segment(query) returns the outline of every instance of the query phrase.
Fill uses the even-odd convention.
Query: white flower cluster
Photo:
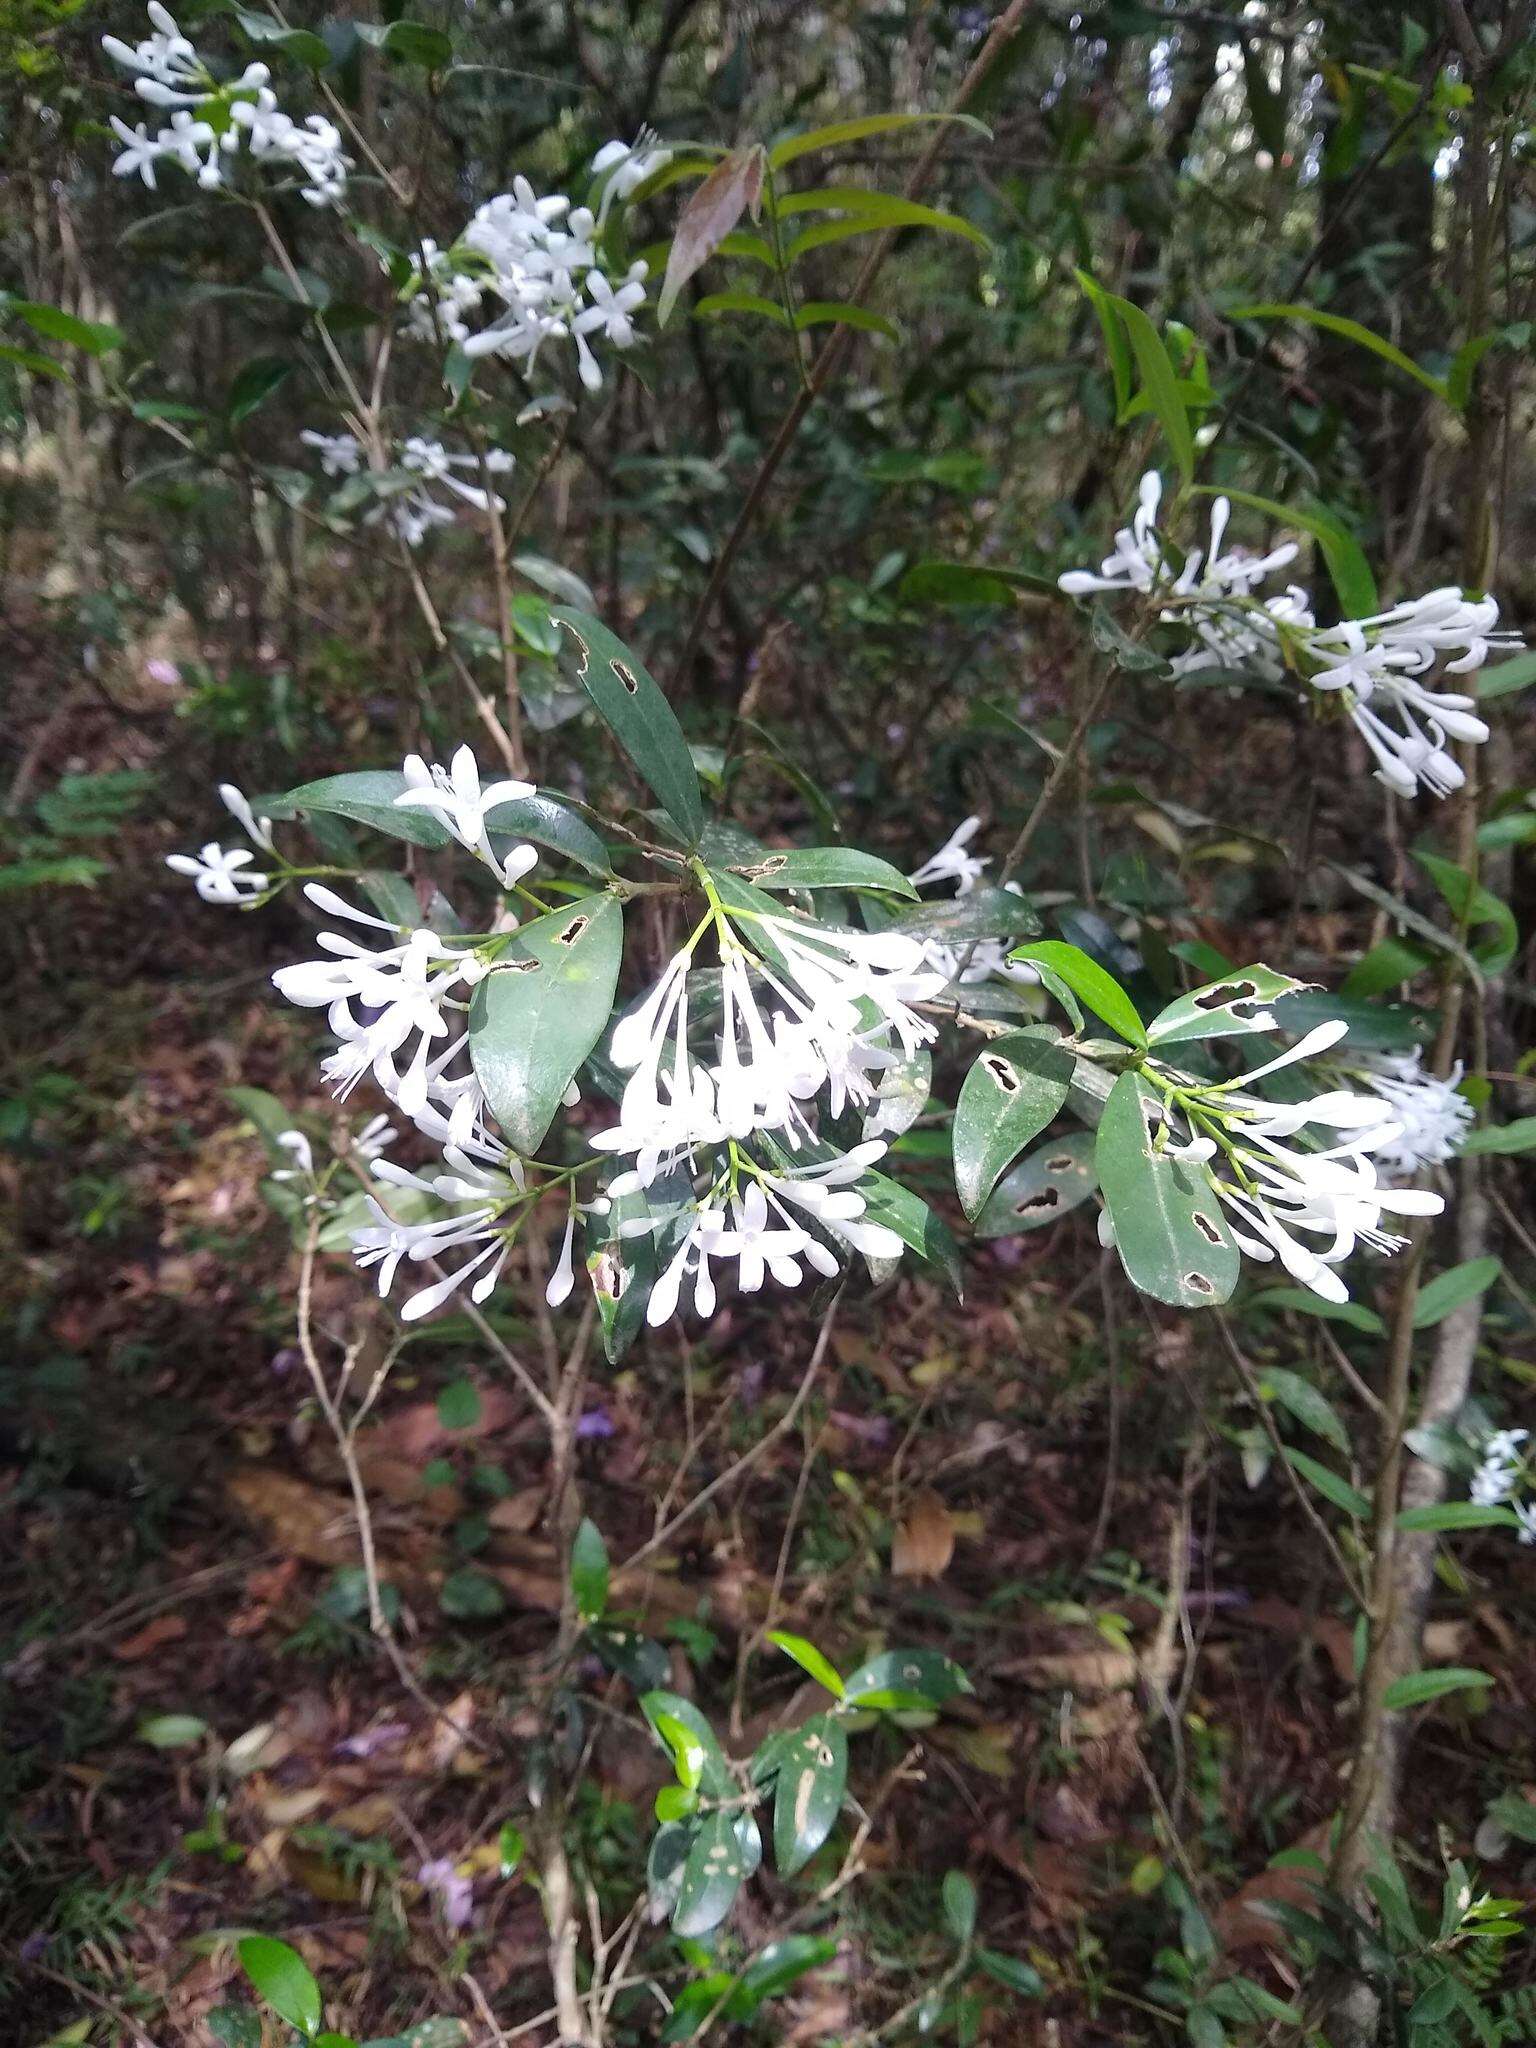
[[[1022,984],[1038,983],[1038,973],[1026,963],[1009,960],[1009,943],[994,937],[954,944],[933,938],[924,943],[924,958],[951,983],[977,983],[994,977]],[[968,849],[980,826],[980,817],[973,815],[963,820],[942,846],[906,878],[917,888],[951,882],[957,899],[972,894],[990,861],[972,854]],[[1023,894],[1016,882],[1003,885],[1011,894]]]
[[[1187,630],[1191,644],[1170,662],[1176,677],[1211,668],[1246,668],[1272,682],[1291,674],[1317,692],[1338,692],[1377,764],[1376,778],[1405,797],[1424,787],[1442,798],[1461,786],[1465,775],[1448,748],[1448,740],[1479,743],[1489,736],[1471,695],[1427,684],[1436,667],[1455,677],[1478,671],[1493,647],[1517,644],[1517,636],[1497,631],[1498,602],[1444,587],[1367,618],[1319,627],[1306,592],[1297,585],[1263,599],[1259,586],[1296,557],[1297,546],[1287,543],[1261,556],[1223,547],[1231,507],[1224,497],[1213,504],[1209,546],[1177,561],[1157,524],[1162,492],[1160,476],[1150,472],[1141,479],[1138,509],[1097,571],[1068,571],[1057,579],[1060,588],[1071,597],[1100,592],[1135,592],[1157,605],[1159,620]]]
[[[1519,1540],[1525,1544],[1536,1544],[1536,1500],[1514,1498],[1518,1488],[1531,1477],[1525,1447],[1530,1433],[1522,1428],[1494,1432],[1485,1439],[1481,1449],[1481,1460],[1472,1477],[1469,1490],[1469,1498],[1479,1506],[1510,1506],[1519,1524]]]
[[[1380,1166],[1390,1177],[1408,1179],[1424,1167],[1441,1164],[1455,1156],[1473,1124],[1475,1113],[1472,1103],[1458,1090],[1464,1069],[1459,1061],[1444,1080],[1423,1070],[1421,1052],[1417,1048],[1408,1054],[1376,1054],[1363,1067],[1358,1078],[1387,1105],[1388,1113],[1400,1128],[1397,1136],[1375,1153]]]
[[[593,1138],[596,1149],[634,1158],[608,1189],[615,1200],[684,1170],[692,1190],[680,1206],[647,1215],[635,1234],[654,1234],[666,1244],[666,1264],[649,1300],[647,1320],[666,1321],[691,1277],[696,1312],[711,1314],[717,1297],[710,1262],[734,1258],[742,1291],[756,1291],[767,1272],[785,1287],[799,1284],[805,1267],[828,1276],[839,1269],[831,1243],[874,1259],[898,1258],[903,1246],[897,1232],[867,1217],[868,1197],[856,1186],[886,1145],[868,1136],[845,1152],[828,1150],[808,1112],[824,1091],[827,1114],[878,1109],[881,1079],[930,1040],[935,1028],[913,1008],[941,991],[946,978],[925,965],[921,944],[909,937],[808,924],[785,914],[736,915],[717,903],[707,924],[673,957],[649,995],[615,1028],[610,1053],[628,1074],[617,1125]],[[690,977],[697,940],[712,922],[720,950],[720,1018],[710,1057],[698,1058],[690,1041]],[[790,1163],[787,1156],[804,1150],[816,1156]]]
[[[426,239],[409,289],[411,330],[426,341],[446,337],[471,357],[498,356],[530,371],[544,344],[568,340],[574,344],[581,381],[590,390],[601,388],[602,370],[591,343],[599,337],[619,351],[636,341],[633,316],[645,302],[646,263],[637,262],[617,281],[609,275],[598,245],[612,200],[625,197],[671,157],[644,133],[633,146],[611,141],[594,157],[592,170],[602,183],[598,207],[573,207],[568,194],[540,197],[524,177],[479,207],[456,242],[446,250]]]
[[[249,903],[260,896],[270,884],[270,876],[252,869],[250,863],[259,856],[248,847],[225,849],[216,841],[205,844],[197,856],[178,854],[166,856],[166,866],[193,879],[199,897],[205,902],[227,906]],[[219,797],[261,854],[274,854],[271,820],[256,817],[247,799],[234,785],[225,783],[218,787]]]
[[[1260,1262],[1278,1261],[1295,1280],[1328,1300],[1346,1301],[1349,1291],[1335,1269],[1361,1244],[1390,1254],[1404,1241],[1381,1227],[1383,1215],[1432,1215],[1444,1208],[1440,1195],[1416,1189],[1390,1189],[1382,1186],[1376,1156],[1397,1142],[1402,1131],[1378,1096],[1333,1089],[1296,1103],[1275,1103],[1249,1092],[1253,1084],[1292,1064],[1318,1057],[1342,1039],[1348,1026],[1337,1019],[1308,1032],[1296,1045],[1230,1083],[1207,1084],[1148,1059],[1142,1072],[1165,1093],[1163,1147],[1167,1155],[1205,1168],[1215,1193],[1228,1211],[1228,1225],[1238,1249]],[[1337,1134],[1337,1142],[1311,1148],[1290,1142],[1312,1126]],[[1100,1217],[1100,1241],[1114,1242],[1107,1209]]]
[[[116,176],[139,175],[147,187],[156,190],[158,165],[170,162],[195,177],[203,189],[216,189],[227,181],[229,167],[243,146],[251,158],[291,170],[301,179],[301,195],[314,207],[335,207],[344,200],[350,161],[342,151],[340,129],[317,113],[298,123],[278,106],[267,65],[252,61],[238,77],[222,85],[160,0],[149,0],[148,13],[153,33],[133,46],[110,34],[102,38],[102,48],[112,61],[134,75],[134,91],[150,106],[172,111],[170,122],[151,135],[142,121],[133,127],[114,115],[109,122],[122,147],[112,166]]]
[[[446,491],[462,503],[483,512],[493,506],[498,513],[506,509],[504,500],[481,486],[467,482],[459,471],[504,475],[515,467],[515,458],[504,450],[450,453],[441,442],[414,435],[400,444],[394,468],[421,481],[383,496],[364,516],[364,524],[385,524],[409,548],[415,548],[436,528],[454,523],[456,507],[433,495],[433,486]],[[325,477],[345,478],[361,474],[368,465],[362,443],[350,433],[329,434],[306,428],[299,439],[315,451]]]

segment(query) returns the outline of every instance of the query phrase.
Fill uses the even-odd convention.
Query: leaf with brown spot
[[[725,157],[698,187],[679,216],[657,307],[657,327],[665,326],[681,290],[736,227],[748,209],[755,221],[759,216],[765,159],[760,145],[752,144]]]
[[[916,1496],[894,1531],[890,1566],[894,1576],[937,1579],[943,1575],[953,1556],[956,1538],[954,1520],[942,1499],[930,1489],[925,1489]]]

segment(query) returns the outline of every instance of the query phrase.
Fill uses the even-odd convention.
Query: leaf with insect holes
[[[748,1870],[732,1815],[719,1812],[708,1815],[698,1829],[683,1868],[681,1884],[672,1918],[673,1931],[681,1937],[696,1938],[710,1932],[726,1918]]]
[[[611,1014],[622,950],[623,917],[618,899],[604,892],[548,914],[519,929],[500,962],[475,989],[469,1012],[469,1050],[475,1073],[510,1144],[519,1154],[532,1154],[542,1142],[575,1073],[599,1040]]]
[[[742,877],[765,891],[826,888],[886,890],[914,900],[918,893],[902,872],[879,857],[855,849],[836,846],[769,850],[752,863],[742,863]]]
[[[936,940],[953,947],[963,947],[976,940],[1024,937],[1040,929],[1040,919],[1027,900],[1007,889],[980,886],[964,896],[915,904],[898,912],[886,929],[920,939]]]
[[[828,1838],[841,1810],[848,1768],[847,1732],[832,1715],[813,1716],[786,1744],[777,1776],[773,1832],[775,1863],[781,1876],[792,1876],[803,1867]]]
[[[953,1151],[956,1185],[965,1214],[974,1219],[1012,1160],[1049,1124],[1064,1104],[1076,1062],[1050,1027],[1035,1027],[991,1040],[980,1053],[960,1089],[953,1126]]]
[[[1273,1003],[1304,988],[1298,980],[1259,964],[1239,970],[1177,999],[1156,1016],[1147,1032],[1147,1041],[1154,1046],[1202,1040],[1222,1036],[1250,1035],[1274,1030],[1278,1021],[1272,1013]]]
[[[735,229],[748,210],[755,221],[759,214],[766,161],[761,145],[751,144],[722,158],[693,194],[678,219],[657,308],[657,327],[664,327],[684,285],[716,251],[724,237]]]
[[[1153,1142],[1161,1126],[1161,1097],[1139,1073],[1126,1072],[1117,1079],[1106,1102],[1095,1145],[1096,1167],[1120,1256],[1128,1276],[1139,1290],[1173,1306],[1214,1306],[1230,1298],[1241,1263],[1205,1169],[1171,1157]]]
[[[1018,1234],[1048,1225],[1086,1201],[1098,1186],[1094,1155],[1095,1137],[1092,1131],[1078,1131],[1045,1141],[1008,1172],[993,1191],[975,1219],[974,1235],[986,1239]]]
[[[849,1706],[888,1707],[893,1701],[912,1702],[932,1709],[974,1689],[960,1665],[942,1653],[930,1650],[894,1650],[881,1653],[860,1667],[848,1678],[844,1697]]]
[[[583,612],[560,605],[550,615],[564,625],[579,647],[577,677],[629,758],[691,846],[697,843],[704,825],[703,805],[696,770],[680,725],[664,694],[632,651],[596,619]]]
[[[321,2000],[318,1985],[302,1958],[285,1942],[255,1934],[239,1941],[237,1952],[240,1964],[261,1999],[281,2018],[309,2039],[318,2032],[321,2015]]]

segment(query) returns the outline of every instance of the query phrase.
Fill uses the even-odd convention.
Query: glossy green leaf
[[[1017,948],[1010,957],[1047,968],[1079,997],[1102,1021],[1132,1045],[1146,1046],[1148,1034],[1130,997],[1112,975],[1078,947],[1059,941],[1040,941]]]
[[[1284,303],[1265,303],[1238,306],[1230,309],[1228,317],[1234,320],[1292,319],[1328,331],[1367,350],[1409,376],[1442,399],[1447,397],[1445,381],[1426,370],[1395,345],[1361,323],[1323,309]]]
[[[552,796],[537,791],[533,796],[496,805],[485,814],[493,849],[499,853],[516,841],[530,841],[555,851],[594,874],[607,874],[612,870],[608,852],[599,835],[575,812]]]
[[[775,172],[816,150],[844,147],[850,143],[928,123],[952,121],[982,136],[991,134],[985,125],[969,116],[943,113],[913,114],[890,113],[856,118],[827,125],[783,140],[773,146],[768,153],[768,162]]]
[[[983,938],[1017,938],[1040,930],[1040,920],[1027,899],[1008,890],[984,885],[963,896],[912,905],[897,912],[887,928],[921,939],[936,939],[949,946],[959,946]]]
[[[1241,1262],[1205,1169],[1170,1157],[1157,1143],[1161,1097],[1139,1073],[1127,1072],[1118,1077],[1106,1101],[1096,1140],[1095,1158],[1101,1191],[1114,1227],[1116,1245],[1128,1276],[1139,1290],[1170,1305],[1189,1307],[1214,1306],[1228,1299],[1236,1283]]]
[[[572,1545],[570,1575],[578,1611],[583,1621],[592,1622],[602,1618],[608,1603],[610,1570],[608,1554],[602,1535],[590,1518],[584,1518],[579,1525]]]
[[[679,1695],[663,1689],[642,1694],[639,1704],[653,1730],[657,1730],[663,1748],[672,1753],[671,1746],[659,1732],[659,1718],[663,1717],[681,1726],[698,1745],[701,1757],[699,1787],[709,1799],[729,1799],[738,1788],[709,1722],[695,1705]]]
[[[1492,1687],[1494,1680],[1490,1674],[1474,1668],[1450,1666],[1424,1670],[1401,1677],[1385,1688],[1384,1704],[1388,1711],[1401,1711],[1445,1696],[1455,1691],[1476,1687]]]
[[[837,1698],[843,1698],[846,1684],[835,1668],[819,1649],[803,1637],[778,1630],[769,1632],[767,1639],[780,1649],[814,1680]]]
[[[542,1142],[575,1073],[600,1039],[611,1015],[622,951],[623,916],[618,898],[602,892],[535,920],[519,930],[496,966],[475,989],[469,1013],[469,1050],[475,1072],[510,1145],[520,1154],[532,1154]]]
[[[617,740],[691,846],[697,842],[705,819],[698,780],[682,730],[668,701],[642,664],[601,622],[578,610],[557,606],[552,615],[568,628],[579,649],[578,677]]]
[[[1073,1055],[1062,1047],[1058,1034],[1046,1027],[1036,1027],[990,1040],[971,1067],[960,1090],[953,1124],[953,1154],[956,1185],[965,1214],[974,1219],[1004,1172],[1028,1143],[1046,1128],[1064,1104],[1075,1067]]]
[[[1334,1505],[1358,1519],[1364,1520],[1370,1515],[1370,1502],[1363,1493],[1323,1464],[1291,1446],[1285,1446],[1284,1451],[1286,1462],[1311,1483],[1313,1487]]]
[[[673,1931],[680,1936],[695,1938],[709,1933],[727,1917],[747,1871],[731,1814],[711,1813],[699,1825],[683,1869],[681,1885],[672,1918]]]
[[[1460,1149],[1465,1154],[1494,1155],[1510,1155],[1536,1150],[1536,1116],[1527,1116],[1503,1125],[1490,1125],[1474,1130],[1463,1142]]]
[[[1519,1519],[1511,1508],[1501,1505],[1486,1505],[1469,1500],[1457,1500],[1400,1511],[1395,1519],[1397,1528],[1412,1532],[1449,1532],[1498,1526],[1519,1529]]]
[[[321,2016],[321,1999],[318,1984],[300,1955],[288,1944],[266,1936],[252,1935],[238,1942],[237,1953],[240,1964],[259,1996],[277,2015],[309,2039],[318,2032]]]
[[[1512,962],[1518,950],[1520,936],[1517,921],[1508,906],[1454,863],[1417,848],[1413,856],[1429,875],[1460,923],[1485,936],[1473,936],[1470,952],[1480,968],[1487,974],[1500,975]]]
[[[933,1709],[974,1690],[960,1665],[943,1653],[922,1649],[885,1651],[859,1667],[846,1681],[845,1701],[849,1705],[879,1706],[888,1696],[916,1700]]]
[[[923,1199],[907,1187],[871,1170],[857,1183],[857,1191],[866,1197],[864,1222],[880,1224],[894,1231],[908,1247],[944,1274],[958,1297],[963,1295],[963,1268],[957,1244],[947,1226]]]
[[[1258,963],[1182,996],[1163,1010],[1148,1028],[1147,1039],[1153,1047],[1219,1037],[1265,1033],[1277,1028],[1272,1008],[1276,1000],[1301,989],[1301,982]]]
[[[725,2017],[734,2020],[749,2020],[768,1999],[781,1995],[808,1973],[835,1960],[838,1945],[831,1938],[801,1934],[787,1936],[764,1947],[744,1969],[725,2006]]]
[[[309,30],[290,28],[270,15],[246,7],[234,6],[230,9],[250,41],[280,49],[285,55],[315,71],[325,68],[330,60],[330,51],[323,38]]]
[[[1287,1310],[1345,1323],[1365,1333],[1379,1337],[1386,1336],[1386,1326],[1380,1315],[1366,1305],[1357,1301],[1334,1302],[1303,1288],[1274,1287],[1253,1296],[1245,1304],[1245,1310]]]
[[[785,1745],[776,1780],[773,1831],[775,1864],[781,1876],[789,1877],[801,1870],[828,1838],[841,1811],[848,1766],[847,1734],[836,1718],[829,1714],[812,1717]]]
[[[291,375],[295,365],[282,358],[265,356],[253,359],[242,365],[231,382],[226,399],[226,412],[231,423],[238,425],[252,415]]]
[[[1315,1432],[1347,1455],[1350,1448],[1348,1432],[1341,1418],[1326,1397],[1307,1379],[1288,1369],[1266,1365],[1260,1375],[1260,1392],[1283,1408],[1305,1427]]]
[[[434,71],[445,69],[452,62],[453,46],[450,37],[442,31],[413,20],[398,18],[385,24],[358,22],[354,24],[360,40],[403,62]]]
[[[1466,1262],[1439,1274],[1421,1289],[1414,1310],[1412,1321],[1414,1329],[1426,1329],[1436,1325],[1457,1308],[1485,1293],[1499,1277],[1502,1262],[1496,1257],[1490,1256]]]
[[[767,891],[823,888],[884,890],[915,900],[918,892],[899,869],[876,856],[851,848],[835,846],[770,850],[750,864],[742,863],[742,878]]]
[[[1048,1225],[1089,1199],[1097,1185],[1094,1132],[1077,1131],[1045,1141],[1003,1177],[980,1211],[973,1230],[977,1238],[986,1239],[1018,1234]]]
[[[328,777],[291,789],[272,807],[271,816],[290,815],[302,811],[317,812],[352,820],[406,841],[434,849],[449,844],[451,835],[437,818],[416,806],[396,807],[394,799],[409,787],[401,770],[363,770]]]

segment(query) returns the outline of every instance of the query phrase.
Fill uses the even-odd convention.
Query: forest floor
[[[124,826],[107,875],[10,933],[0,1193],[21,1258],[3,1305],[19,1339],[0,1369],[0,1640],[7,1847],[0,1868],[0,2007],[20,2048],[90,2014],[104,2039],[204,2047],[202,2017],[234,1987],[230,1930],[266,1929],[297,1944],[328,1990],[328,2025],[382,2035],[446,2012],[478,2043],[537,2014],[545,1981],[542,1909],[524,1873],[499,1874],[498,1831],[526,1811],[527,1698],[561,1600],[548,1541],[543,1441],[519,1393],[459,1323],[426,1330],[401,1356],[361,1445],[384,1578],[399,1596],[399,1641],[434,1714],[404,1690],[367,1630],[347,1486],[294,1347],[295,1254],[261,1192],[262,1144],[226,1090],[253,1084],[318,1114],[310,1024],[271,1001],[266,975],[294,949],[291,911],[251,920],[203,908],[158,863],[180,841],[160,815]],[[847,1288],[804,1420],[671,1537],[626,1593],[670,1656],[673,1687],[697,1698],[738,1750],[820,1695],[772,1648],[742,1655],[769,1613],[843,1663],[889,1644],[945,1648],[976,1688],[908,1747],[893,1729],[856,1751],[853,1788],[871,1817],[861,1880],[816,1904],[838,1862],[818,1858],[793,1891],[840,1955],[776,2009],[779,2042],[834,2041],[888,2013],[945,1966],[934,1893],[948,1867],[976,1879],[985,1942],[1040,1972],[1033,2000],[983,1985],[985,2039],[1090,2045],[1176,2037],[1144,2001],[1155,1952],[1177,1929],[1156,1887],[1171,1857],[1193,1873],[1222,1941],[1277,1992],[1294,1982],[1259,1900],[1302,1896],[1297,1877],[1265,1870],[1277,1850],[1320,1841],[1348,1749],[1354,1650],[1344,1599],[1275,1472],[1249,1491],[1231,1437],[1232,1367],[1213,1333],[1136,1305],[1101,1263],[1089,1211],[970,1254],[964,1307],[917,1274]],[[730,1304],[693,1340],[663,1334],[586,1378],[579,1458],[583,1503],[619,1560],[784,1413],[807,1367],[816,1318],[769,1296]],[[1536,1776],[1536,1727],[1512,1705],[1474,1713],[1464,1692],[1425,1710],[1410,1778],[1419,1841],[1468,1847],[1491,1790]],[[662,1762],[622,1707],[628,1688],[593,1665],[590,1769],[575,1822],[601,1905],[622,1911],[633,1893]],[[1536,1633],[1508,1619],[1531,1595],[1529,1559],[1496,1534],[1467,1541],[1430,1659],[1478,1665],[1514,1703],[1536,1686]],[[198,1748],[156,1748],[137,1731],[164,1715],[198,1715],[224,1744],[269,1725],[244,1776],[216,1778]],[[55,750],[86,769],[136,764],[143,744],[86,707]],[[445,1856],[474,1875],[473,1919],[455,1933],[421,1893],[420,1866]],[[342,1259],[320,1276],[319,1328],[351,1330],[367,1293]],[[1254,1340],[1268,1360],[1311,1370],[1310,1337],[1276,1320]],[[742,1908],[749,1940],[783,1907],[766,1876]],[[464,1577],[499,1588],[496,1613],[465,1614]],[[535,1341],[514,1297],[497,1327],[514,1350]],[[1516,1858],[1496,1871],[1499,1890],[1536,1901]]]

